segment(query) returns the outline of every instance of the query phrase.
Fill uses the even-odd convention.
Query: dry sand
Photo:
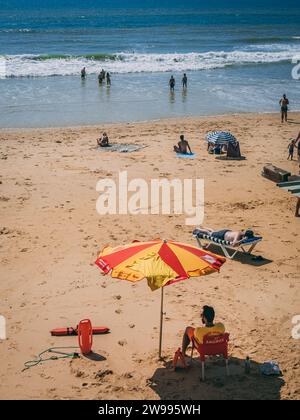
[[[278,115],[242,115],[164,120],[155,122],[109,125],[97,127],[59,128],[0,131],[0,195],[1,217],[0,256],[1,260],[0,313],[6,317],[8,339],[0,344],[0,398],[47,399],[83,398],[88,399],[147,399],[240,399],[300,399],[300,342],[291,338],[292,316],[300,314],[299,235],[300,219],[294,218],[295,198],[261,176],[262,167],[269,162],[298,173],[298,162],[287,162],[287,146],[289,137],[298,135],[300,115],[293,113],[289,124],[280,125]],[[96,213],[95,206],[98,195],[95,188],[97,182],[102,176],[116,178],[119,170],[128,170],[130,178],[142,177],[147,180],[160,177],[205,178],[205,225],[220,228],[253,227],[264,239],[254,253],[267,259],[260,266],[250,259],[241,257],[234,261],[228,260],[219,274],[180,283],[165,290],[165,317],[163,346],[165,361],[157,362],[160,292],[151,292],[145,281],[135,285],[102,276],[94,262],[98,252],[105,244],[118,245],[137,239],[144,240],[160,237],[194,243],[191,234],[192,228],[184,225],[185,216],[107,216],[105,220]],[[169,368],[174,352],[180,344],[183,331],[188,324],[197,325],[202,304],[210,304],[215,307],[218,321],[224,322],[231,337],[231,376],[227,379],[221,363],[207,362],[207,382],[200,383],[200,369],[197,363],[187,372],[174,372]],[[22,373],[23,363],[48,347],[76,345],[76,337],[52,338],[48,332],[53,327],[75,326],[80,319],[89,317],[95,325],[105,325],[111,327],[111,334],[94,338],[93,350],[99,357],[51,361]],[[239,138],[246,161],[217,161],[214,156],[207,154],[204,139],[205,132],[216,129],[230,130]],[[133,153],[101,152],[95,149],[95,139],[105,128],[112,141],[147,145],[144,149]],[[176,159],[171,149],[183,131],[197,154],[196,160]],[[282,378],[265,378],[258,373],[257,363],[273,359],[279,362],[283,372]],[[244,375],[243,361],[248,354],[253,362],[251,376]]]

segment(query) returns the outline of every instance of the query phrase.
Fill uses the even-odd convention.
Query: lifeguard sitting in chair
[[[204,306],[201,316],[204,327],[192,328],[194,327],[187,327],[184,334],[182,344],[182,354],[187,358],[186,351],[190,343],[192,343],[192,351],[191,360],[193,356],[193,351],[195,348],[199,352],[202,365],[202,380],[205,380],[204,364],[205,360],[205,355],[223,355],[226,361],[227,375],[228,373],[228,348],[229,334],[225,333],[225,326],[221,323],[214,324],[215,312],[213,308],[208,306]]]

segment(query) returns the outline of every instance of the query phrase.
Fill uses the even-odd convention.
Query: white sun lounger
[[[233,246],[231,242],[217,238],[213,237],[213,236],[203,232],[200,228],[193,231],[193,237],[197,240],[199,247],[202,248],[208,249],[211,244],[219,246],[222,250],[225,256],[230,259],[233,259],[238,252],[242,252],[245,254],[251,254],[255,247],[263,238],[261,237],[255,237],[247,239],[242,240],[237,246]]]

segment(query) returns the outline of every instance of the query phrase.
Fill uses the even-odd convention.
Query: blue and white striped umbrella
[[[214,131],[212,132],[208,132],[206,138],[207,142],[212,143],[216,145],[219,145],[231,143],[236,143],[237,141],[235,137],[229,132],[219,131]]]

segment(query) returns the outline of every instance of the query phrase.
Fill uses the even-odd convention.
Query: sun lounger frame
[[[251,255],[253,250],[260,241],[263,239],[259,237],[257,239],[252,241],[248,243],[241,243],[236,246],[232,246],[230,242],[213,239],[209,236],[200,238],[198,234],[194,231],[193,236],[197,241],[200,248],[207,249],[212,245],[219,246],[226,257],[233,260],[237,253],[242,251],[244,254]]]

